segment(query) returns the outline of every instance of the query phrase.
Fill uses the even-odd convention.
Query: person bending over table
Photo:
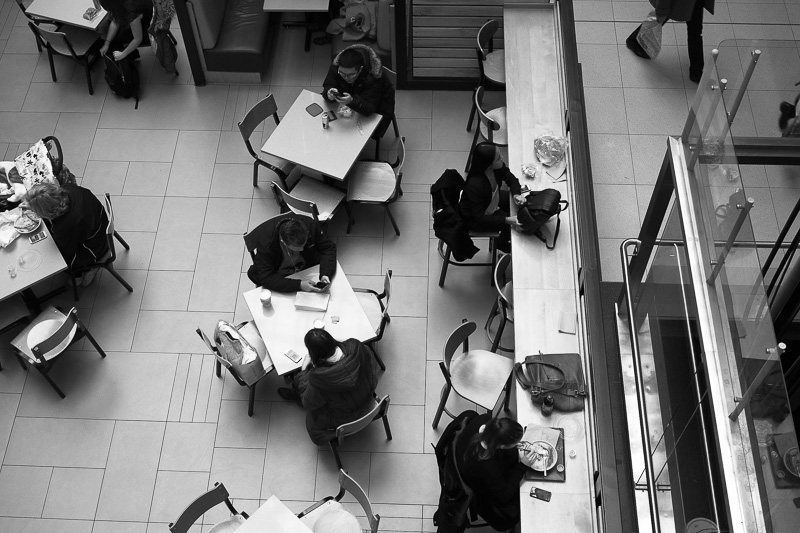
[[[532,450],[526,456],[516,448],[524,433],[523,427],[517,422],[509,418],[493,418],[490,412],[471,419],[459,436],[456,445],[456,464],[463,480],[474,492],[474,504],[479,515],[494,529],[498,531],[510,530],[519,522],[520,512],[520,483],[527,469],[523,461],[532,464]]]
[[[367,117],[375,113],[381,114],[383,118],[373,134],[373,138],[382,137],[391,122],[395,107],[395,89],[391,82],[383,74],[381,61],[371,47],[357,43],[344,49],[335,57],[324,81],[322,95],[327,101],[340,103]]]
[[[59,250],[71,270],[103,260],[110,254],[106,232],[109,221],[104,207],[91,191],[72,183],[67,183],[62,186],[47,181],[31,187],[22,201],[35,213],[45,221]],[[85,272],[79,282],[86,287],[95,279],[97,268]]]
[[[135,59],[139,58],[138,47],[143,44],[149,44],[147,33],[152,18],[154,7],[153,0],[95,0],[95,8],[99,4],[111,15],[104,38],[104,42],[99,52],[104,55],[112,48],[114,59],[118,61],[130,55]],[[104,24],[97,28],[101,32]]]
[[[313,266],[319,264],[319,280],[329,285],[336,271],[336,245],[322,235],[320,224],[305,216],[293,215],[289,217],[267,221],[257,242],[257,250],[254,263],[248,270],[248,278],[256,284],[270,290],[284,293],[300,291],[317,292],[324,290],[314,286],[314,281],[294,279],[286,277]]]
[[[491,143],[478,143],[472,153],[471,163],[459,204],[459,210],[470,230],[477,231],[500,231],[501,235],[496,244],[497,248],[506,253],[510,252],[510,227],[520,227],[517,218],[509,215],[509,191],[500,189],[503,183],[507,184],[516,204],[521,205],[525,202],[519,181],[507,167],[497,146]]]
[[[378,366],[371,349],[361,342],[352,338],[342,342],[336,340],[324,329],[315,328],[307,332],[304,342],[308,352],[302,363],[301,371],[294,375],[291,388],[278,388],[278,394],[285,400],[295,401],[307,410],[306,425],[311,440],[318,446],[324,446],[335,437],[335,429],[340,425],[357,419],[369,412],[375,405],[374,392],[378,382]]]

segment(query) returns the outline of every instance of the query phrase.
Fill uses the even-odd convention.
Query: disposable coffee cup
[[[263,307],[266,308],[270,308],[271,306],[271,291],[267,289],[263,289],[260,294],[259,297]]]
[[[313,327],[316,329],[323,329],[325,328],[325,324],[323,320],[321,319],[315,319],[313,323]]]

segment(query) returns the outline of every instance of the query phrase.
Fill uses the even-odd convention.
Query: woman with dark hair
[[[110,15],[110,20],[100,52],[104,55],[111,49],[114,59],[118,61],[132,54],[134,59],[139,57],[137,48],[143,44],[149,44],[147,33],[153,14],[154,5],[152,0],[96,0]]]
[[[533,457],[526,457],[516,448],[524,433],[522,426],[517,422],[509,418],[493,418],[491,412],[473,418],[459,435],[456,444],[456,464],[463,480],[475,493],[474,504],[479,515],[495,530],[504,531],[513,528],[519,521],[519,492],[520,482],[527,468],[521,461],[531,462]]]
[[[371,349],[356,339],[339,342],[323,329],[314,328],[306,334],[304,340],[308,353],[302,364],[302,370],[294,378],[291,388],[279,388],[278,393],[283,399],[296,401],[306,409],[306,427],[312,441],[319,446],[325,445],[335,437],[335,430],[339,425],[358,419],[375,406],[374,392],[378,382],[378,366]]]
[[[469,229],[475,231],[501,231],[501,236],[496,243],[497,248],[504,252],[510,252],[510,228],[519,226],[516,218],[509,215],[509,190],[513,195],[515,203],[522,205],[525,200],[520,196],[521,188],[519,181],[507,167],[497,146],[491,143],[478,143],[473,150],[470,166],[459,204],[459,210]],[[503,183],[508,186],[508,190],[500,190]]]

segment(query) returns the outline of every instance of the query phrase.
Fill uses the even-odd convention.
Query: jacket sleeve
[[[67,264],[71,269],[76,258],[79,244],[80,244],[74,227],[70,228],[65,223],[54,223],[50,229],[51,233],[59,251]]]
[[[255,283],[267,289],[282,293],[295,292],[300,290],[300,280],[287,278],[276,273],[281,265],[276,264],[274,256],[269,252],[269,248],[265,247],[263,252],[259,250],[256,255],[253,267],[253,275],[250,279]]]
[[[302,394],[302,403],[304,408],[309,411],[317,410],[323,407],[326,403],[323,395],[319,394],[316,386],[312,384],[310,378],[305,390]]]
[[[484,214],[491,200],[491,188],[486,186],[489,183],[487,178],[480,176],[468,177],[459,204],[459,209],[462,215],[465,219],[469,227],[474,227],[479,226],[489,231],[493,228],[500,230],[506,223],[504,215]]]
[[[336,246],[334,242],[323,236],[322,232],[319,225],[315,224],[312,228],[319,267],[320,276],[328,276],[329,279],[333,279],[337,269],[336,254]]]
[[[501,168],[494,171],[496,178],[500,181],[505,183],[508,187],[511,194],[515,195],[520,194],[521,190],[521,185],[516,177],[505,164]]]
[[[364,116],[369,116],[379,111],[381,100],[383,96],[382,92],[382,84],[380,80],[374,79],[366,85],[360,94],[352,94],[353,100],[348,106]]]
[[[325,78],[323,82],[323,89],[321,94],[325,100],[331,102],[335,101],[328,98],[328,93],[329,89],[333,88],[337,88],[341,93],[341,89],[339,89],[337,81],[338,73],[337,75],[338,69],[335,65],[331,65]]]

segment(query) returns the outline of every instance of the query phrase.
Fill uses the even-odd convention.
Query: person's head
[[[500,151],[494,143],[483,142],[476,145],[472,153],[472,157],[470,167],[468,173],[470,175],[478,174],[486,172],[490,168],[498,168],[502,160]]]
[[[486,423],[478,434],[473,437],[472,442],[475,452],[480,459],[487,459],[493,456],[497,450],[514,448],[520,441],[524,433],[524,429],[519,423],[512,419],[504,417],[502,418],[493,418]]]
[[[797,111],[798,100],[800,100],[800,95],[795,99],[794,105],[788,102],[781,102],[780,107],[779,127],[781,131],[786,130],[790,120],[794,119],[796,115]]]
[[[348,83],[352,84],[359,75],[364,70],[364,58],[361,52],[352,48],[350,49],[346,49],[340,53],[339,58],[338,71],[338,75]]]
[[[308,230],[302,222],[296,219],[289,218],[279,226],[279,237],[283,245],[293,251],[298,252],[303,250],[308,238]]]
[[[341,344],[329,334],[326,330],[319,328],[315,328],[308,331],[304,338],[304,343],[307,349],[312,362],[316,367],[319,363],[335,354],[336,349]]]
[[[31,187],[25,195],[23,200],[34,213],[40,217],[52,220],[66,213],[69,209],[69,197],[66,191],[56,184],[48,182],[42,182]]]

